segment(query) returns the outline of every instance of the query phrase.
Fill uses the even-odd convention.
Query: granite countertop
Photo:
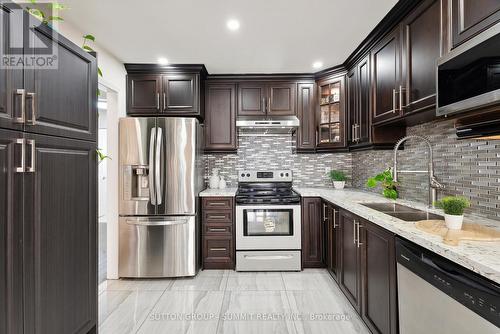
[[[210,189],[208,188],[200,192],[199,196],[202,197],[234,197],[236,194],[237,188],[216,189]]]
[[[461,241],[458,246],[450,246],[443,243],[441,237],[424,232],[416,228],[414,222],[407,222],[390,216],[359,204],[369,202],[393,202],[379,195],[359,190],[351,189],[337,190],[329,188],[297,188],[293,189],[304,197],[320,197],[359,216],[438,254],[475,272],[495,282],[500,284],[500,242]],[[479,217],[465,215],[465,222],[473,222],[500,229],[500,222]],[[443,215],[442,210],[429,209],[423,204],[397,199],[397,203],[423,210]]]

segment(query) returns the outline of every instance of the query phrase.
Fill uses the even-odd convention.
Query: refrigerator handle
[[[156,194],[156,204],[161,206],[162,202],[162,198],[163,182],[162,177],[163,173],[161,171],[160,167],[161,159],[162,133],[162,128],[157,128],[156,148],[155,161],[155,178],[156,186],[155,184]]]
[[[156,196],[154,178],[154,171],[153,173],[154,167],[154,146],[156,134],[156,127],[151,129],[150,139],[149,146],[149,168],[148,173],[149,181],[149,185],[150,201],[152,205],[156,205]]]

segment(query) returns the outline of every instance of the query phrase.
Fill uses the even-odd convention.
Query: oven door
[[[297,250],[301,249],[301,210],[300,205],[236,205],[236,250],[263,250],[278,249],[282,250],[289,249]]]

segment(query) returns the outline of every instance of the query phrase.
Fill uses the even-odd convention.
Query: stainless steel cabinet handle
[[[326,210],[327,206],[326,204],[323,204],[323,222],[326,222],[328,219],[326,214]]]
[[[262,98],[262,109],[263,113],[266,113],[267,108],[266,103],[266,99],[264,98]]]
[[[270,113],[271,113],[271,99],[269,96],[268,101],[268,108],[267,112]]]
[[[15,96],[20,96],[21,98],[21,116],[19,117],[14,117],[13,119],[14,123],[19,123],[21,124],[25,123],[25,116],[26,104],[25,100],[26,96],[26,93],[24,89],[17,89],[14,93]]]
[[[156,142],[155,165],[155,180],[156,186],[155,184],[156,196],[156,204],[161,206],[162,202],[163,182],[163,177],[162,179],[163,174],[160,169],[161,165],[160,164],[161,155],[162,137],[162,128],[157,128]]]
[[[224,232],[228,229],[224,228],[209,228],[209,231],[214,232]]]
[[[257,260],[278,260],[291,259],[294,257],[291,255],[244,255],[244,258],[248,259]]]
[[[26,143],[25,139],[16,139],[14,143],[20,145],[21,145],[21,156],[20,154],[21,160],[21,166],[17,167],[15,167],[15,172],[18,173],[24,173],[25,171],[25,153],[26,149],[25,147]]]
[[[392,108],[393,106],[392,111],[394,113],[396,113],[397,109],[396,108],[396,102],[397,104],[396,97],[396,89],[393,89],[393,93]]]
[[[352,124],[351,129],[352,133],[351,138],[354,143],[356,141],[355,134],[355,124]]]
[[[211,206],[224,206],[227,204],[223,202],[212,202],[208,205]]]
[[[210,251],[225,251],[228,249],[226,248],[210,248]]]
[[[157,93],[157,109],[159,112],[160,108],[160,93]]]
[[[357,223],[355,219],[354,221],[353,237],[353,243],[356,244],[356,239],[357,227]]]
[[[166,110],[167,109],[166,94],[167,93],[163,92],[163,110]]]
[[[360,241],[360,228],[362,228],[362,227],[358,221],[357,224],[357,247],[359,248],[362,243]]]
[[[405,92],[405,88],[400,85],[399,88],[399,110],[402,111],[403,109],[403,92]]]
[[[227,217],[222,215],[217,215],[213,216],[211,215],[206,218],[211,219],[224,219]]]
[[[189,221],[185,219],[175,220],[165,220],[143,219],[128,219],[127,218],[126,223],[130,225],[151,226],[162,226],[177,225],[184,224],[188,222]]]
[[[333,209],[333,227],[334,229],[338,227],[338,224],[336,224],[336,216],[337,210],[335,209]]]
[[[151,130],[149,146],[149,170],[148,174],[149,182],[149,186],[150,200],[152,205],[156,205],[156,193],[154,179],[154,147],[156,135],[156,128],[152,128]]]
[[[36,155],[35,140],[27,140],[27,142],[31,147],[31,163],[30,167],[29,167],[25,170],[30,173],[34,173],[35,171],[35,153]]]
[[[31,99],[31,119],[27,121],[27,124],[32,125],[36,125],[36,93],[30,92],[25,94]]]

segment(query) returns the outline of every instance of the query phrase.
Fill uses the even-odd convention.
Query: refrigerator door
[[[119,194],[120,198],[119,203],[119,209],[120,215],[147,215],[156,213],[156,194],[154,186],[155,182],[155,161],[154,150],[156,146],[156,118],[122,118],[119,122]]]
[[[195,276],[199,268],[198,261],[197,221],[196,216],[173,216],[167,217],[156,216],[152,217],[120,217],[119,228],[119,277],[126,277],[145,278]]]
[[[196,213],[197,184],[198,183],[197,154],[197,137],[198,121],[194,118],[179,118],[157,118],[157,125],[158,128],[156,146],[155,150],[156,154],[157,177],[156,182],[156,193],[157,213],[160,215],[192,215]]]

